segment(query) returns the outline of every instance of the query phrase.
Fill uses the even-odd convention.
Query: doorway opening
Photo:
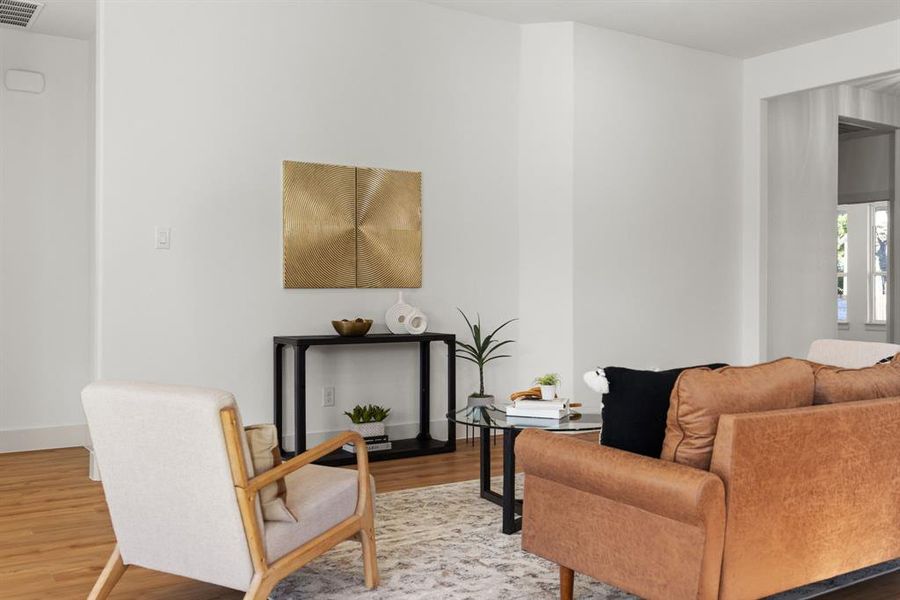
[[[895,161],[895,133],[893,127],[842,118],[838,122],[838,201],[836,221],[837,245],[836,265],[837,299],[836,309],[838,338],[862,341],[891,342],[894,338],[890,322],[894,283],[892,253],[892,210]]]

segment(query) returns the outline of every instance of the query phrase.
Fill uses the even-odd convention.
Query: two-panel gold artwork
[[[285,288],[421,288],[421,173],[414,172],[283,161],[283,280]]]

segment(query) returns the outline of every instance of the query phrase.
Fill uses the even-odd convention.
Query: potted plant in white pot
[[[456,356],[477,365],[479,373],[479,389],[468,396],[468,406],[489,406],[493,404],[494,396],[485,393],[484,376],[484,370],[487,363],[497,359],[511,357],[507,354],[494,354],[497,350],[503,346],[514,342],[514,340],[498,340],[494,337],[503,328],[518,319],[510,319],[499,326],[486,336],[482,336],[482,327],[480,319],[480,315],[476,314],[476,320],[474,325],[462,310],[458,308],[466,323],[472,336],[473,344],[457,341],[458,350]]]
[[[535,378],[534,383],[540,386],[541,390],[541,398],[544,400],[551,400],[556,398],[560,379],[559,375],[555,373],[549,373]]]
[[[385,435],[385,420],[390,412],[391,408],[386,408],[376,405],[368,404],[370,405],[358,405],[350,412],[343,413],[349,417],[352,423],[351,430],[357,432],[364,438],[368,438]]]

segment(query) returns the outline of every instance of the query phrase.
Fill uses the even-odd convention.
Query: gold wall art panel
[[[421,287],[421,173],[284,161],[283,166],[283,247],[284,288],[414,288]]]
[[[284,161],[283,166],[283,281],[285,288],[347,288],[356,286],[356,173],[353,167],[327,165]]]
[[[357,287],[376,288],[421,288],[421,173],[380,169],[358,168],[357,176]]]

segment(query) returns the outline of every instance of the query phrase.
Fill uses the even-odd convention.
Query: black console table
[[[279,438],[279,449],[285,458],[306,451],[306,351],[313,346],[358,345],[376,345],[392,343],[419,343],[420,390],[419,395],[419,433],[415,438],[392,440],[392,449],[370,453],[369,460],[373,461],[451,452],[456,450],[455,422],[448,419],[447,441],[433,439],[430,434],[430,343],[434,341],[444,342],[447,346],[447,415],[455,412],[455,362],[456,346],[455,335],[442,333],[426,333],[421,335],[401,334],[373,334],[357,337],[346,337],[335,335],[291,336],[274,336],[274,413],[275,425],[280,433],[283,429],[283,350],[285,346],[293,347],[294,389],[294,415],[295,449],[293,453],[284,451]],[[355,455],[339,449],[315,462],[332,466],[355,464]]]

